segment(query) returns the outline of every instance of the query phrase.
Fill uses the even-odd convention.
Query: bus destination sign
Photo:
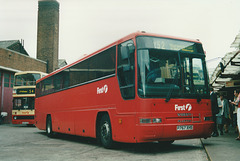
[[[22,89],[17,89],[17,94],[35,94],[35,88],[24,88]]]

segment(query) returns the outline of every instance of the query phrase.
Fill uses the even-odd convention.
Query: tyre
[[[47,116],[46,125],[46,133],[48,137],[53,137],[54,135],[53,131],[52,130],[52,123],[51,116],[49,115]]]
[[[113,146],[112,133],[111,124],[110,119],[108,114],[104,114],[101,119],[100,124],[100,131],[99,129],[100,135],[99,133],[101,143],[103,146],[104,147],[109,149],[110,148]]]

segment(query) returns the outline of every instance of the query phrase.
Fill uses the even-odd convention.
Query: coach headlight
[[[155,123],[161,123],[162,121],[162,119],[160,118],[154,118],[152,122]]]
[[[161,123],[162,121],[162,119],[160,118],[152,118],[154,119],[150,118],[141,118],[140,121],[141,124],[146,124],[157,123]]]
[[[14,116],[13,119],[16,120],[17,118],[17,116]]]
[[[144,124],[145,123],[151,123],[151,119],[149,118],[141,118],[140,121],[140,123]]]

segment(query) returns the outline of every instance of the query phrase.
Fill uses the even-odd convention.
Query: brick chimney
[[[58,69],[58,56],[59,36],[59,3],[55,0],[39,0],[38,3],[38,19],[37,40],[37,59],[39,59],[47,62],[47,71],[45,72],[49,73],[57,69]]]

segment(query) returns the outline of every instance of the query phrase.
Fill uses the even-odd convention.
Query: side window
[[[89,67],[89,60],[87,59],[88,60],[84,60],[84,61],[77,64],[71,67],[70,66],[69,72],[70,86],[72,86],[82,83],[87,82],[89,79],[88,73]]]
[[[10,75],[6,73],[4,73],[4,87],[9,87]]]
[[[103,79],[108,77],[106,76],[115,76],[116,56],[116,46],[114,46],[110,48],[95,55],[64,70],[53,76],[49,77],[37,84],[37,97],[49,94],[57,91],[86,83],[88,83],[91,81],[96,81],[99,79]]]
[[[61,71],[60,73],[54,76],[54,83],[53,81],[54,85],[54,89],[55,91],[59,90],[63,88],[63,76]]]
[[[13,88],[14,80],[14,75],[12,74],[10,75],[11,79],[11,83],[9,84],[11,84],[11,88]]]
[[[42,86],[43,84],[42,89],[42,91],[41,91],[43,95],[49,94],[53,92],[54,91],[54,87],[52,78],[51,77],[47,78],[45,81],[44,79]]]
[[[108,49],[102,52],[101,53],[94,56],[89,59],[89,79],[90,81],[93,80],[107,76],[112,75],[110,74],[115,74],[115,66],[116,52],[116,48],[115,46],[113,47]]]
[[[63,77],[63,84],[62,88],[67,88],[71,85],[68,84],[70,84],[69,77],[69,70],[68,69],[63,71],[62,70],[61,74]]]
[[[118,68],[117,66],[118,72],[117,70],[119,84],[122,97],[125,99],[131,99],[135,97],[135,67],[134,69],[135,63],[134,58],[135,48],[134,44],[132,40],[130,40],[123,43],[118,46]]]

